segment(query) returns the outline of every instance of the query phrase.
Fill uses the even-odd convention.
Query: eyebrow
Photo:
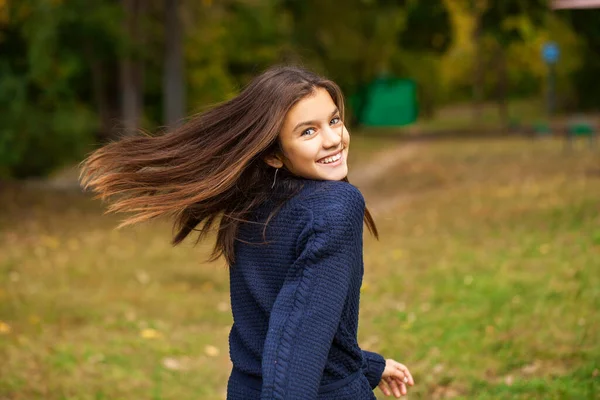
[[[318,121],[312,120],[311,121],[307,121],[299,123],[294,127],[292,131],[296,131],[298,128],[302,126],[315,125],[319,122]],[[337,107],[336,107],[332,113],[330,114],[329,118],[333,118],[339,111]]]

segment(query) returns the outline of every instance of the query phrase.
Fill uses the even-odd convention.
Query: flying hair
[[[273,168],[266,164],[262,158],[280,151],[278,136],[287,113],[298,101],[313,94],[317,88],[323,88],[330,94],[343,119],[344,113],[344,99],[341,91],[335,83],[302,68],[293,66],[277,66],[269,69],[258,76],[236,97],[193,117],[183,125],[158,136],[145,135],[129,136],[107,144],[91,153],[80,165],[80,182],[82,187],[95,193],[95,197],[109,203],[107,213],[131,213],[117,228],[161,217],[173,218],[173,245],[179,244],[193,231],[198,232],[196,244],[215,228],[218,235],[209,260],[213,261],[223,255],[229,266],[234,263],[234,246],[239,225],[247,221],[252,210],[272,197]],[[273,217],[283,203],[301,189],[288,171],[282,168],[277,179],[278,192],[285,193],[279,206],[272,212],[267,221]],[[364,220],[370,232],[378,238],[377,228],[369,211],[365,209]]]

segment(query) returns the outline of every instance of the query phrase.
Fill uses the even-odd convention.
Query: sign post
[[[547,89],[547,110],[549,117],[554,114],[556,107],[556,92],[555,88],[556,84],[556,74],[555,67],[560,55],[560,51],[558,45],[553,42],[546,42],[542,49],[542,57],[548,66]]]

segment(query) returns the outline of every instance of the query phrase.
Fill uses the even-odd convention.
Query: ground
[[[417,382],[408,399],[594,399],[600,397],[600,212],[600,149],[590,150],[583,144],[567,153],[559,140],[514,138],[439,140],[414,143],[355,135],[351,146],[350,179],[362,191],[378,225],[380,241],[365,233],[365,277],[362,291],[359,340],[363,348],[380,352],[409,366]],[[165,220],[116,231],[119,216],[103,215],[103,205],[67,187],[54,189],[37,185],[8,185],[1,188],[0,233],[0,366],[0,399],[223,399],[230,366],[226,340],[231,321],[226,270],[222,262],[205,264],[212,241],[193,247],[193,240],[173,249],[169,244],[171,229]]]

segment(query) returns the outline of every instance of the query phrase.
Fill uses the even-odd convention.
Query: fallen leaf
[[[173,370],[182,370],[183,366],[181,362],[177,359],[172,357],[167,357],[162,360],[162,364],[166,369]]]
[[[210,345],[206,345],[208,346],[205,346],[205,352],[208,356],[213,357],[214,357],[218,356],[220,352],[218,348],[214,346]]]
[[[9,334],[11,331],[11,326],[6,323],[2,321],[0,321],[0,334]]]
[[[148,273],[142,270],[137,270],[135,273],[136,278],[139,283],[143,285],[147,285],[150,281],[150,277]]]
[[[147,329],[143,329],[140,333],[140,336],[145,339],[154,339],[162,337],[162,334],[154,329],[148,328]]]

